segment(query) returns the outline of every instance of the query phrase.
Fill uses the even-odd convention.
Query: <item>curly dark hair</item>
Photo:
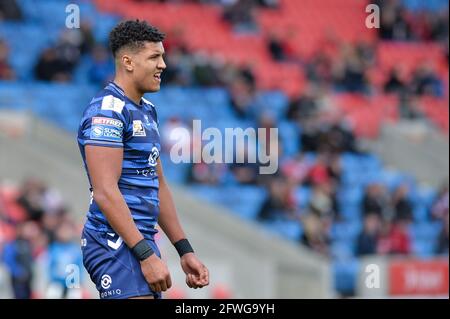
[[[128,20],[119,23],[110,33],[109,38],[109,45],[113,55],[115,57],[118,50],[125,46],[129,47],[133,49],[137,49],[143,47],[145,41],[154,42],[159,42],[164,40],[165,34],[163,33],[155,27],[150,25],[146,21],[134,20]]]

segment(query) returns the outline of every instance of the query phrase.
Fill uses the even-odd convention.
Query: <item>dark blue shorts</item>
[[[130,250],[123,241],[117,234],[108,232],[101,232],[84,227],[81,241],[83,261],[84,266],[89,274],[91,279],[95,284],[101,299],[123,299],[133,297],[152,295],[156,299],[161,298],[161,293],[153,292],[145,279],[139,262],[132,254]],[[161,257],[160,252],[156,244],[153,240],[147,240],[159,258]]]

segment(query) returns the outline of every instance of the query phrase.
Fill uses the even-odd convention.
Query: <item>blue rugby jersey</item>
[[[123,156],[122,173],[118,182],[119,188],[130,210],[137,227],[146,238],[152,238],[156,232],[155,227],[159,213],[159,202],[158,195],[159,183],[156,168],[161,148],[156,111],[154,105],[142,98],[139,106],[127,97],[122,89],[111,81],[107,86],[94,97],[84,112],[78,131],[78,143],[86,171],[90,182],[89,174],[87,170],[84,146],[88,145],[123,148]],[[95,201],[91,197],[91,201],[87,215],[86,227],[94,230],[112,232],[111,227]]]

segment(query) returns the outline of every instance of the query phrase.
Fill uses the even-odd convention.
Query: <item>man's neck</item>
[[[127,81],[125,81],[121,78],[116,76],[113,81],[116,84],[123,90],[126,96],[138,105],[140,105],[141,97],[142,99],[143,94],[140,92],[132,85]]]

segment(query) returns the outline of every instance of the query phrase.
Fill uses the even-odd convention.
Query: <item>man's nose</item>
[[[165,61],[162,59],[161,59],[158,65],[158,68],[161,69],[165,69],[166,67]]]

